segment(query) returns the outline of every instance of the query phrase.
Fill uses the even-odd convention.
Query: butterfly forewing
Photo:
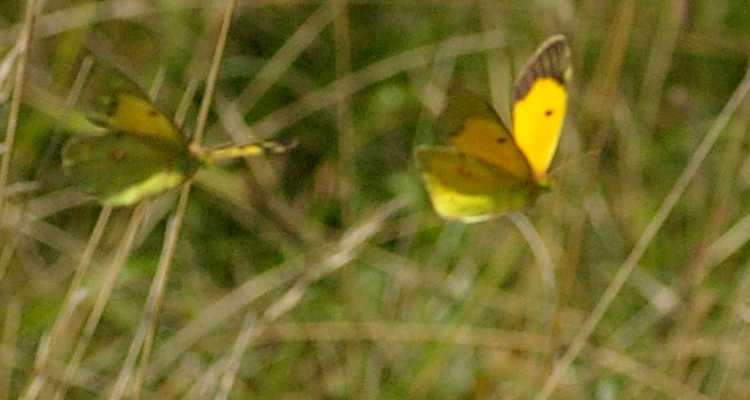
[[[82,105],[92,121],[107,129],[128,134],[155,138],[175,146],[186,146],[186,141],[182,134],[176,127],[170,118],[158,109],[139,86],[114,67],[97,66],[88,81],[82,95]]]
[[[512,135],[518,147],[528,161],[536,181],[541,184],[545,184],[547,171],[551,162],[558,144],[567,104],[567,82],[571,74],[570,53],[566,40],[562,35],[556,35],[544,42],[525,66],[514,88],[512,114]]]
[[[462,92],[448,98],[447,104],[443,113],[440,118],[439,125],[449,132],[452,143],[460,152],[506,171],[520,179],[529,179],[531,174],[528,164],[516,145],[510,133],[496,113],[486,101],[476,94],[469,92]]]

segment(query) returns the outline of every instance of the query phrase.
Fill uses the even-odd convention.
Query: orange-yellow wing
[[[527,160],[536,182],[542,185],[547,184],[547,172],[557,147],[566,110],[567,100],[567,92],[566,85],[571,73],[570,51],[564,36],[557,35],[550,38],[543,43],[525,66],[514,88],[512,112],[512,134],[516,144]]]
[[[462,153],[470,157],[481,161],[508,173],[521,180],[531,180],[531,171],[528,164],[505,126],[497,114],[483,98],[471,92],[461,92],[448,98],[445,109],[439,120],[438,125],[443,131],[447,132],[453,145]]]
[[[445,219],[457,220],[468,223],[486,220],[503,214],[509,211],[521,209],[534,202],[539,192],[538,187],[531,181],[517,178],[506,170],[502,170],[477,159],[470,157],[454,148],[443,146],[419,146],[415,153],[416,161],[435,211]]]
[[[155,139],[180,147],[186,146],[186,141],[179,129],[175,126],[171,119],[159,110],[140,87],[115,68],[98,64],[84,88],[82,99],[83,107],[93,122],[111,131]]]

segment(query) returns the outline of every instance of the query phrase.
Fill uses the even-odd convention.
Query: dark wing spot
[[[468,178],[470,178],[474,175],[468,169],[464,168],[464,166],[463,165],[459,165],[457,168],[456,172],[461,176]]]
[[[148,115],[152,118],[156,118],[158,115],[158,113],[155,109],[151,108],[153,109],[149,109]]]
[[[119,149],[116,149],[112,151],[111,156],[113,161],[117,162],[123,159],[125,156],[126,155],[124,151]]]
[[[500,137],[497,139],[497,143],[502,144],[504,144],[507,140],[508,139],[504,137]]]
[[[554,113],[552,109],[547,109],[545,112],[545,116],[550,116]]]

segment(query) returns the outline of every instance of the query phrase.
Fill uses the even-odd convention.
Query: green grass
[[[40,0],[39,18],[24,17],[27,2],[0,1],[0,53],[11,69],[0,68],[0,122],[6,160],[0,234],[0,398],[52,398],[66,386],[66,399],[107,398],[120,387],[127,396],[146,398],[417,399],[494,398],[615,399],[736,399],[749,393],[746,301],[750,292],[749,258],[750,166],[748,135],[750,107],[742,81],[750,52],[750,11],[744,1],[416,1],[238,1],[223,46],[219,42],[222,20],[231,2],[110,0],[100,2]],[[438,142],[436,119],[444,95],[457,83],[491,97],[506,117],[513,76],[538,44],[554,32],[567,35],[573,53],[574,75],[565,129],[552,169],[555,187],[524,213],[472,225],[443,222],[433,213],[412,161],[414,145]],[[232,163],[200,172],[185,195],[178,190],[133,208],[108,210],[81,196],[61,172],[59,150],[73,132],[57,117],[78,94],[75,85],[86,57],[118,65],[146,88],[158,88],[158,104],[207,146],[265,138],[296,139],[300,144],[289,154]],[[35,25],[28,54],[13,52],[30,20]],[[80,287],[73,295],[69,314],[62,306],[70,287]],[[51,350],[44,345],[57,322]],[[79,345],[80,369],[72,354]]]

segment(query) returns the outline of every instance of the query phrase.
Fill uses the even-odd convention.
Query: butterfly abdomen
[[[267,154],[279,154],[284,153],[296,146],[296,142],[285,143],[273,141],[263,141],[242,145],[226,146],[202,152],[197,155],[204,163],[209,164],[224,160],[245,157],[257,156]]]

